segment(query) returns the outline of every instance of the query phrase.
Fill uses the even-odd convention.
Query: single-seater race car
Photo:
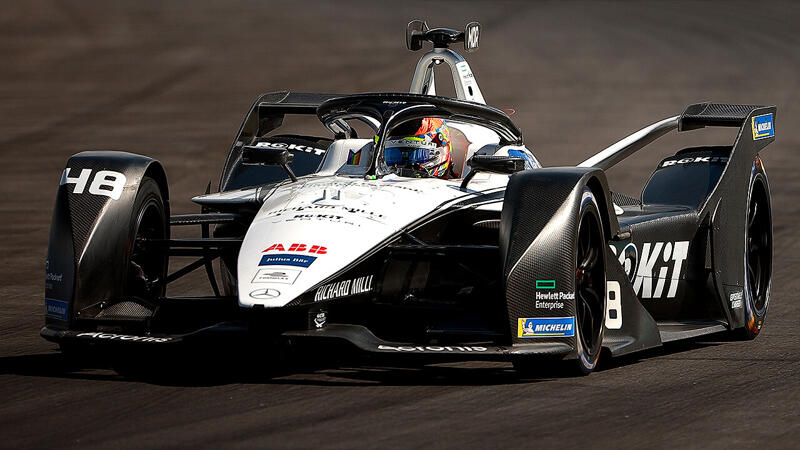
[[[345,342],[363,352],[440,358],[509,360],[522,372],[558,362],[586,374],[595,368],[602,351],[617,356],[656,347],[666,342],[721,332],[754,339],[763,325],[769,302],[772,267],[772,231],[769,182],[758,152],[774,140],[776,107],[707,103],[691,104],[682,113],[647,126],[573,167],[542,167],[507,114],[486,104],[469,64],[449,46],[461,42],[468,51],[476,50],[481,27],[473,21],[461,32],[412,21],[405,33],[409,50],[420,50],[427,41],[434,47],[419,59],[409,92],[345,95],[281,92],[260,95],[247,114],[222,169],[218,192],[194,196],[201,214],[171,215],[166,172],[157,160],[125,152],[87,151],[70,157],[63,172],[54,209],[46,266],[44,338],[71,349],[142,349],[213,341],[231,335],[267,344]],[[637,199],[609,191],[605,170],[672,130],[683,132],[706,127],[736,127],[739,131],[733,144],[686,148],[659,162]],[[171,282],[197,269],[208,272],[208,297],[166,295]],[[318,117],[324,136],[278,133],[285,119],[305,115]],[[450,67],[457,99],[435,96],[434,65]],[[431,137],[446,144],[447,155],[429,147],[427,138],[412,130],[422,123],[436,124]],[[198,238],[174,238],[173,229],[198,226]],[[432,170],[423,159],[433,156],[447,160]],[[185,266],[169,273],[169,262],[189,257]]]

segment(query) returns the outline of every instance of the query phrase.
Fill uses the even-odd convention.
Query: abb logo
[[[285,248],[283,244],[274,244],[269,247],[262,252],[264,253],[272,251],[289,252],[305,252],[315,254],[327,254],[327,248],[322,246],[316,245],[311,245],[294,243]]]

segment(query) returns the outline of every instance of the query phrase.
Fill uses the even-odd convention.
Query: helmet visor
[[[398,165],[419,164],[423,164],[429,161],[430,157],[430,149],[422,148],[415,149],[406,147],[387,147],[385,150],[385,160],[388,165]]]
[[[387,165],[396,165],[423,164],[429,162],[432,156],[432,151],[435,146],[421,138],[405,138],[397,140],[392,139],[388,141],[384,150],[384,158]]]

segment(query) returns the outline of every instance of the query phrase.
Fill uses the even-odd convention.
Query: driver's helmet
[[[384,157],[386,165],[402,175],[423,176],[425,171],[430,177],[446,178],[451,171],[452,159],[452,148],[449,129],[444,120],[436,118],[423,118],[409,121],[399,125],[393,129],[384,146]]]

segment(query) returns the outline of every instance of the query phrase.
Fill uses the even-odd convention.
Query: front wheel
[[[128,259],[128,272],[124,285],[124,296],[152,302],[164,294],[166,283],[168,254],[152,242],[156,240],[167,239],[169,232],[168,219],[164,200],[158,183],[150,177],[143,177],[134,203],[131,224],[131,236],[132,246]]]
[[[575,336],[577,359],[572,362],[578,374],[589,374],[596,366],[600,356],[604,327],[606,283],[605,252],[606,245],[598,206],[593,193],[586,188],[582,195],[580,216],[577,231],[575,283]]]
[[[604,321],[606,305],[606,267],[605,252],[606,244],[598,205],[591,190],[585,189],[581,198],[581,204],[576,226],[574,267],[575,279],[575,297],[574,334],[577,359],[558,361],[523,358],[513,362],[515,369],[523,375],[587,375],[594,370],[599,360],[604,332]]]

